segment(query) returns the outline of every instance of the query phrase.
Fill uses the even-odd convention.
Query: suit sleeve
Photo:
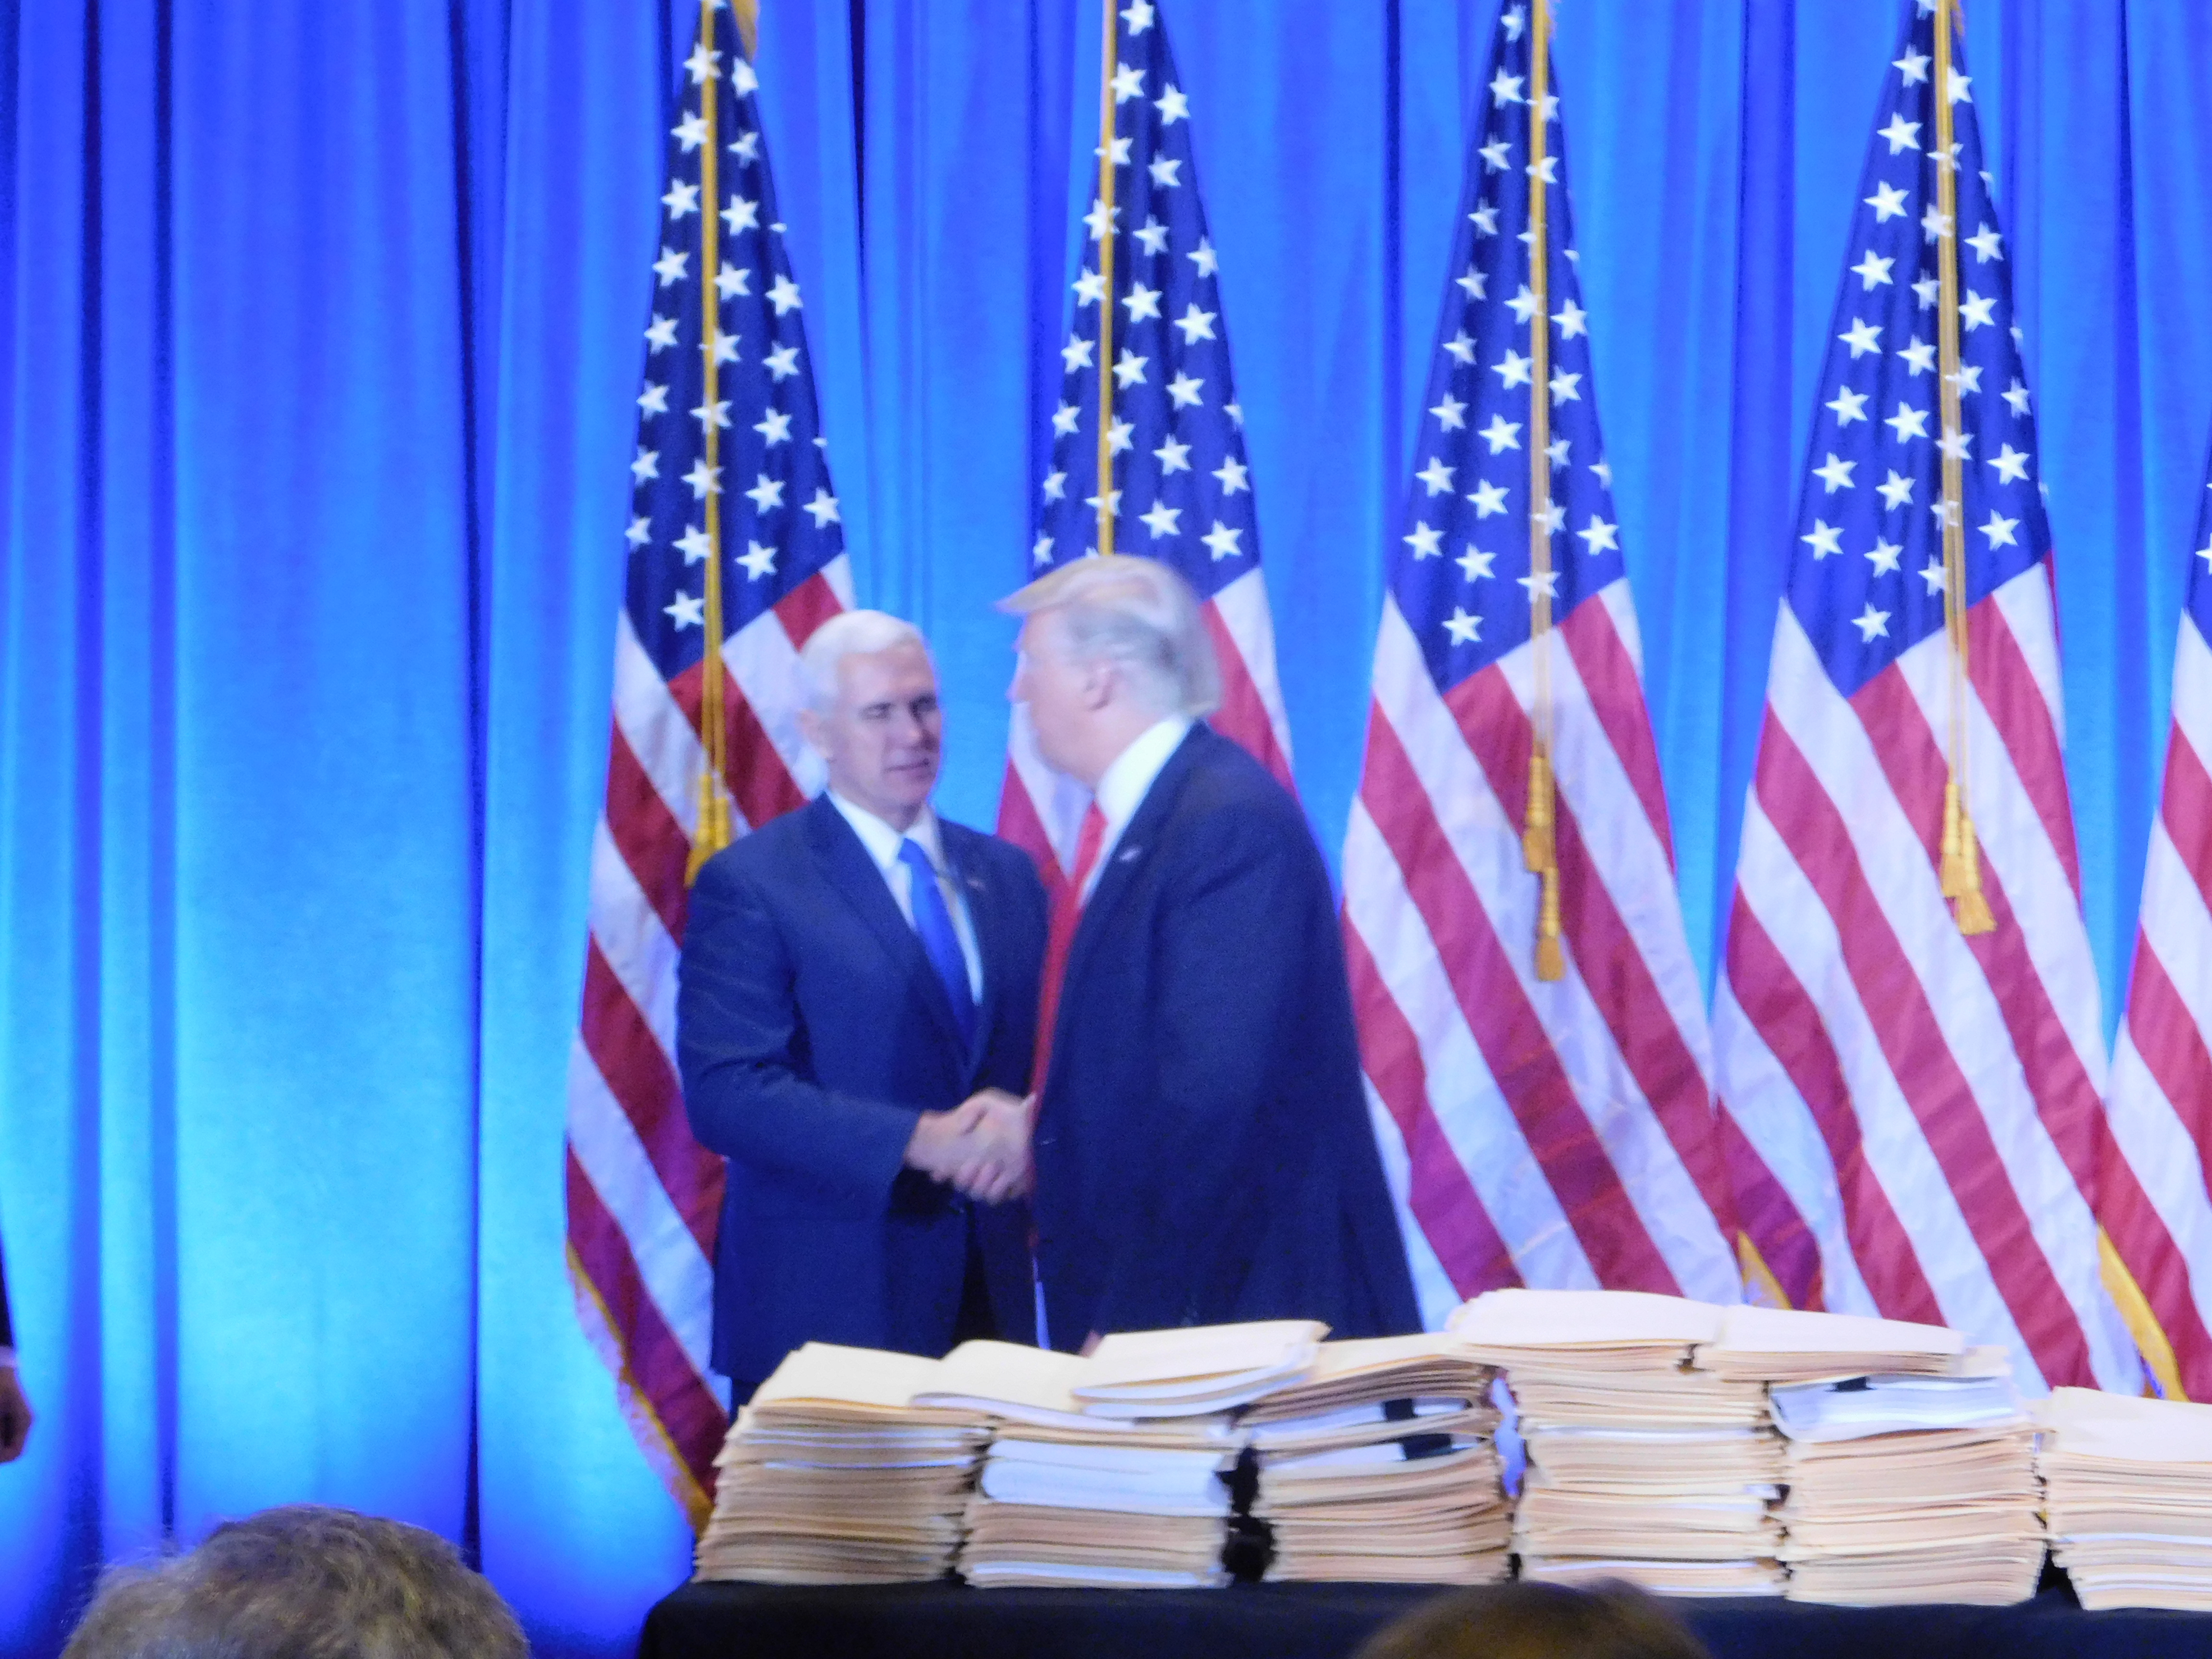
[[[1301,935],[1310,908],[1294,900],[1320,873],[1310,841],[1264,817],[1218,812],[1192,826],[1161,896],[1162,925],[1154,942],[1154,1000],[1150,1038],[1156,1057],[1158,1097],[1142,1117],[1151,1144],[1127,1146],[1137,1225],[1126,1229],[1109,1270],[1097,1316],[1099,1331],[1165,1328],[1183,1322],[1188,1244],[1219,1227],[1268,1133],[1300,1133],[1304,1126],[1263,1121],[1275,1051],[1296,1016],[1310,945]]]
[[[705,865],[694,887],[679,975],[678,1042],[687,1109],[695,1135],[702,1144],[813,1199],[878,1206],[886,1200],[920,1115],[916,1109],[823,1088],[808,1075],[790,942],[749,879],[723,859]]]

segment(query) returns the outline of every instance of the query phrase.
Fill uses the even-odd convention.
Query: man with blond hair
[[[801,650],[802,733],[825,763],[828,787],[812,803],[757,829],[704,863],[694,887],[679,971],[678,1048],[689,1116],[699,1142],[729,1159],[718,1254],[712,1363],[745,1399],[792,1349],[811,1340],[938,1355],[971,1336],[1029,1341],[1035,1328],[1025,1212],[1017,1200],[1028,1187],[1025,1111],[1046,922],[1043,888],[1027,857],[1007,842],[938,818],[929,805],[941,760],[942,720],[934,670],[921,635],[908,622],[859,610],[823,623]]]
[[[1051,1343],[1074,1350],[1111,1331],[1284,1317],[1322,1319],[1343,1338],[1419,1329],[1407,1266],[1366,1113],[1345,963],[1328,873],[1296,800],[1256,760],[1202,722],[1220,700],[1220,678],[1198,601],[1180,576],[1155,560],[1110,556],[1072,562],[1021,590],[1000,607],[1024,618],[1011,698],[1025,706],[1042,759],[1093,793],[1075,848],[1068,905],[1055,915],[1041,1044],[1050,1057],[1039,1083],[1033,1146],[1039,1271]]]

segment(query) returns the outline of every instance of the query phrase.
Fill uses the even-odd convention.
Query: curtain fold
[[[524,0],[307,10],[274,0],[45,0],[0,10],[0,1190],[25,1378],[40,1414],[30,1455],[0,1475],[0,1647],[52,1651],[99,1564],[275,1500],[319,1498],[419,1520],[475,1551],[549,1654],[626,1652],[645,1606],[686,1571],[687,1536],[635,1448],[570,1312],[561,1207],[562,1082],[575,1015],[662,140],[692,9]],[[1880,0],[1582,0],[1564,9],[1557,52],[1592,350],[1693,945],[1709,965],[1722,933],[1778,591],[1863,148],[1898,20]],[[988,606],[1024,579],[1097,140],[1098,0],[764,0],[761,95],[861,599],[913,615],[937,641],[950,721],[945,810],[988,827],[1003,765],[1011,627]],[[1182,66],[1239,382],[1302,799],[1333,860],[1358,775],[1386,540],[1407,476],[1468,139],[1490,107],[1478,69],[1496,0],[1159,0]],[[2108,1023],[2118,1016],[2165,732],[2172,642],[2212,415],[2212,24],[2193,0],[2026,0],[1970,6],[1969,70],[1990,143],[2051,489],[2076,816]]]

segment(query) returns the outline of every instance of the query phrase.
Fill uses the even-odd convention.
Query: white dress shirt
[[[1176,715],[1162,719],[1139,734],[1114,760],[1101,776],[1094,798],[1106,825],[1100,854],[1085,883],[1083,896],[1086,902],[1108,865],[1127,824],[1139,808],[1158,775],[1185,738],[1194,722],[1189,716]]]
[[[896,904],[910,926],[914,924],[912,892],[913,870],[900,858],[902,842],[911,839],[921,847],[937,874],[940,893],[945,897],[966,966],[971,995],[980,1006],[982,997],[982,971],[973,927],[959,881],[953,876],[944,854],[940,833],[933,811],[926,805],[914,824],[903,835],[883,819],[850,802],[832,789],[828,792],[832,804],[852,828],[882,873]]]

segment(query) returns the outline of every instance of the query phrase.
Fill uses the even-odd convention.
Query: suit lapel
[[[830,886],[853,906],[878,937],[902,977],[917,984],[922,999],[953,1053],[963,1053],[964,1048],[946,993],[914,928],[900,911],[881,870],[825,793],[807,809],[813,815],[809,827],[818,861]]]
[[[1216,738],[1202,720],[1195,724],[1163,767],[1113,848],[1079,921],[1062,983],[1060,1019],[1079,1003],[1073,991],[1099,939],[1110,927],[1112,914],[1148,862],[1174,809],[1176,799],[1190,773],[1201,763],[1206,744]]]
[[[978,1002],[975,1050],[969,1057],[971,1067],[980,1064],[988,1048],[1005,988],[995,965],[1006,960],[998,939],[1001,919],[996,887],[981,859],[973,856],[974,848],[967,830],[939,818],[940,840],[949,870],[966,904],[981,971],[981,994]]]

